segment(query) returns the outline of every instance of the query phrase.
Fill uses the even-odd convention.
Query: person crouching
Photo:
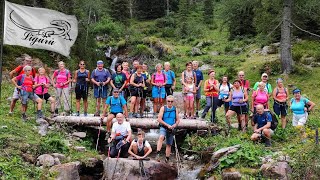
[[[256,107],[256,116],[255,114],[253,118],[254,126],[254,132],[251,137],[252,142],[253,141],[256,141],[260,139],[261,137],[265,138],[265,145],[266,147],[270,147],[271,145],[271,135],[274,133],[272,129],[271,128],[272,116],[269,111],[264,111],[264,107],[262,104],[258,104]]]
[[[127,158],[128,156],[128,150],[130,145],[130,141],[132,136],[132,132],[131,127],[129,122],[125,121],[124,115],[122,113],[118,113],[116,116],[117,122],[113,123],[112,129],[111,136],[112,137],[108,138],[108,143],[109,143],[113,142],[113,146],[112,144],[110,152],[110,157],[114,158],[115,157],[117,156]]]
[[[145,135],[144,131],[140,130],[142,131],[138,131],[138,138],[133,141],[132,142],[129,148],[128,153],[134,157],[134,158],[139,159],[145,159],[152,151],[152,150],[151,146],[147,140],[145,140]]]

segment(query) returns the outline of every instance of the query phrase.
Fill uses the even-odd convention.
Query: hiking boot
[[[198,118],[199,118],[199,114],[200,113],[196,112],[195,117]]]
[[[135,118],[137,118],[137,113],[133,113],[132,117],[133,116]]]
[[[169,157],[166,157],[165,159],[165,163],[169,163]]]
[[[80,116],[80,114],[78,110],[76,113],[76,116]]]
[[[128,118],[133,118],[133,114],[134,113],[130,112],[129,111]]]
[[[238,127],[238,131],[241,131],[242,130],[241,125],[239,122]]]
[[[54,113],[57,115],[59,114],[58,111],[58,109],[55,109]]]
[[[8,115],[11,116],[13,115],[13,112],[9,112]]]
[[[141,115],[137,113],[135,117],[137,118],[141,118]]]
[[[70,116],[70,111],[66,111],[65,115],[68,116]]]
[[[202,114],[201,117],[201,119],[205,119],[206,114]]]
[[[100,112],[97,112],[93,115],[96,117],[100,117]]]
[[[25,113],[22,113],[22,117],[21,115],[23,121],[27,121],[27,117]]]
[[[160,162],[161,159],[160,154],[157,154],[155,160],[156,158],[156,161]]]
[[[153,118],[157,119],[155,118],[157,118],[157,114],[155,113],[153,113]]]
[[[87,112],[84,112],[84,116],[87,117],[88,116]]]
[[[57,116],[57,114],[53,113],[52,112],[50,117],[53,118]]]
[[[37,113],[36,118],[38,119],[43,118],[43,114],[41,110],[38,110]]]
[[[266,138],[265,141],[265,147],[271,147],[271,140]]]

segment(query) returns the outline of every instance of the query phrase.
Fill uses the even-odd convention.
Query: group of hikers
[[[127,61],[115,65],[115,73],[106,68],[102,60],[97,61],[96,68],[90,72],[86,67],[85,61],[79,61],[79,69],[73,72],[65,68],[65,62],[58,62],[58,69],[54,71],[50,78],[44,68],[38,68],[38,74],[32,66],[32,58],[28,55],[21,56],[22,64],[9,73],[15,86],[9,114],[12,114],[17,100],[21,98],[22,106],[22,118],[26,121],[27,100],[31,99],[37,103],[37,117],[42,118],[42,101],[50,101],[52,116],[56,116],[61,106],[61,100],[64,99],[64,111],[68,114],[72,108],[70,100],[70,88],[75,84],[76,104],[76,116],[80,116],[80,100],[83,99],[83,106],[84,116],[88,116],[88,98],[89,84],[93,83],[93,94],[96,101],[96,107],[94,115],[103,118],[107,117],[107,134],[109,142],[117,141],[116,145],[110,150],[110,156],[114,157],[117,153],[125,156],[129,153],[137,158],[145,158],[152,150],[147,142],[143,139],[144,133],[139,130],[138,139],[131,142],[131,130],[130,123],[124,120],[130,118],[143,118],[146,108],[146,98],[153,98],[153,117],[158,119],[160,126],[160,136],[157,146],[157,152],[159,156],[163,140],[166,140],[166,162],[169,158],[174,136],[174,130],[180,121],[178,109],[173,104],[174,98],[173,93],[176,89],[176,75],[170,68],[170,62],[156,64],[154,74],[148,73],[148,65],[137,60],[133,60],[133,66],[131,70]],[[253,114],[251,123],[254,131],[251,140],[265,139],[266,147],[271,145],[270,139],[274,129],[272,125],[273,115],[270,111],[269,99],[273,97],[273,108],[275,115],[281,118],[282,129],[286,127],[288,109],[289,105],[293,113],[292,126],[303,125],[307,122],[308,113],[315,105],[311,100],[301,96],[301,89],[295,88],[292,92],[294,97],[289,100],[290,93],[283,83],[283,79],[279,78],[276,81],[276,86],[273,90],[268,80],[268,74],[264,73],[261,76],[261,81],[255,83],[251,90],[249,80],[245,79],[244,71],[239,71],[233,83],[229,83],[228,76],[223,76],[220,81],[216,79],[214,70],[209,70],[208,79],[204,80],[203,73],[199,68],[199,63],[196,61],[186,63],[186,68],[181,74],[181,78],[183,98],[183,119],[195,119],[200,117],[204,120],[211,108],[210,122],[217,123],[216,112],[217,107],[224,106],[226,121],[229,129],[231,125],[231,116],[237,116],[239,130],[246,131],[249,121],[249,111]],[[201,91],[204,91],[206,103],[203,113],[199,115],[200,107]],[[55,88],[55,99],[47,92],[51,85]],[[112,124],[113,117],[117,119],[116,123]],[[253,91],[250,98],[250,90]],[[130,102],[129,108],[126,102]],[[101,114],[101,105],[103,110]]]

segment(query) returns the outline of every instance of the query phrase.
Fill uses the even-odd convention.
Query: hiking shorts
[[[173,95],[172,84],[166,84],[165,86],[166,96]]]
[[[196,92],[196,96],[194,97],[198,100],[201,99],[201,86]]]
[[[132,96],[139,97],[143,97],[143,90],[144,89],[135,87],[131,87],[129,88],[130,92],[131,97]]]
[[[292,125],[295,126],[304,126],[306,122],[308,117],[308,113],[306,112],[303,114],[293,114]]]
[[[48,101],[48,99],[52,96],[48,93],[44,93],[46,94],[36,94],[38,97],[47,101]]]
[[[94,86],[94,97],[97,98],[103,98],[103,99],[107,98],[108,88],[107,86],[97,87],[99,86]]]
[[[271,137],[273,134],[274,136],[274,131],[273,130],[269,128],[268,131],[269,129]],[[263,133],[265,135],[263,132],[262,130],[259,135],[259,137],[261,137]]]
[[[194,95],[193,94],[191,95],[185,95],[184,98],[185,101],[188,100],[193,102],[194,100]]]
[[[160,87],[160,88],[156,86],[153,86],[152,89],[152,98],[160,98],[164,99],[166,94],[165,89],[165,87]]]
[[[160,135],[163,135],[164,136],[166,140],[166,144],[168,145],[172,145],[173,143],[173,134],[167,132],[167,131],[164,127],[160,127]]]
[[[287,109],[288,107],[286,103],[280,103],[274,102],[273,109],[275,114],[279,116],[279,115],[286,116],[287,114]]]
[[[243,114],[247,114],[248,111],[247,106],[248,105],[239,106],[235,106],[231,105],[230,110],[231,110],[237,113],[238,114],[242,115]]]
[[[82,98],[85,100],[87,99],[88,95],[88,87],[84,85],[81,85],[77,84],[75,88],[76,99],[78,100]]]
[[[33,92],[28,92],[21,90],[21,96],[22,100],[21,100],[23,105],[26,105],[28,101],[28,99],[34,100],[34,101],[38,99],[39,97]]]

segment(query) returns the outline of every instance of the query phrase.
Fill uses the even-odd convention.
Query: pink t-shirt
[[[277,97],[277,99],[281,100],[279,101],[286,100],[287,99],[287,95],[286,90],[284,87],[283,89],[279,90],[281,89],[278,89],[278,93],[276,97]]]
[[[67,88],[68,86],[68,84],[64,85],[65,86],[60,86],[61,83],[64,83],[68,81],[68,77],[69,78],[71,77],[70,72],[71,71],[64,69],[66,70],[61,71],[61,70],[55,70],[54,74],[53,74],[55,78],[56,76],[56,87],[59,88]],[[68,75],[66,74],[68,71]],[[58,71],[60,71],[59,74]]]
[[[50,82],[48,78],[49,77],[43,76],[36,76],[34,79],[35,83],[38,84],[42,84],[42,83],[46,85],[46,84],[50,84]],[[45,85],[42,93],[42,86],[40,86],[35,89],[35,93],[40,95],[48,93],[48,88],[45,87]]]
[[[254,106],[258,105],[259,104],[265,105],[268,101],[269,96],[268,96],[267,92],[263,91],[262,92],[259,90],[255,91],[254,91],[252,95],[253,98],[255,98],[254,102]]]
[[[160,74],[156,72],[155,74],[154,72],[154,83],[164,84],[166,79],[166,78],[165,74],[161,73]]]

